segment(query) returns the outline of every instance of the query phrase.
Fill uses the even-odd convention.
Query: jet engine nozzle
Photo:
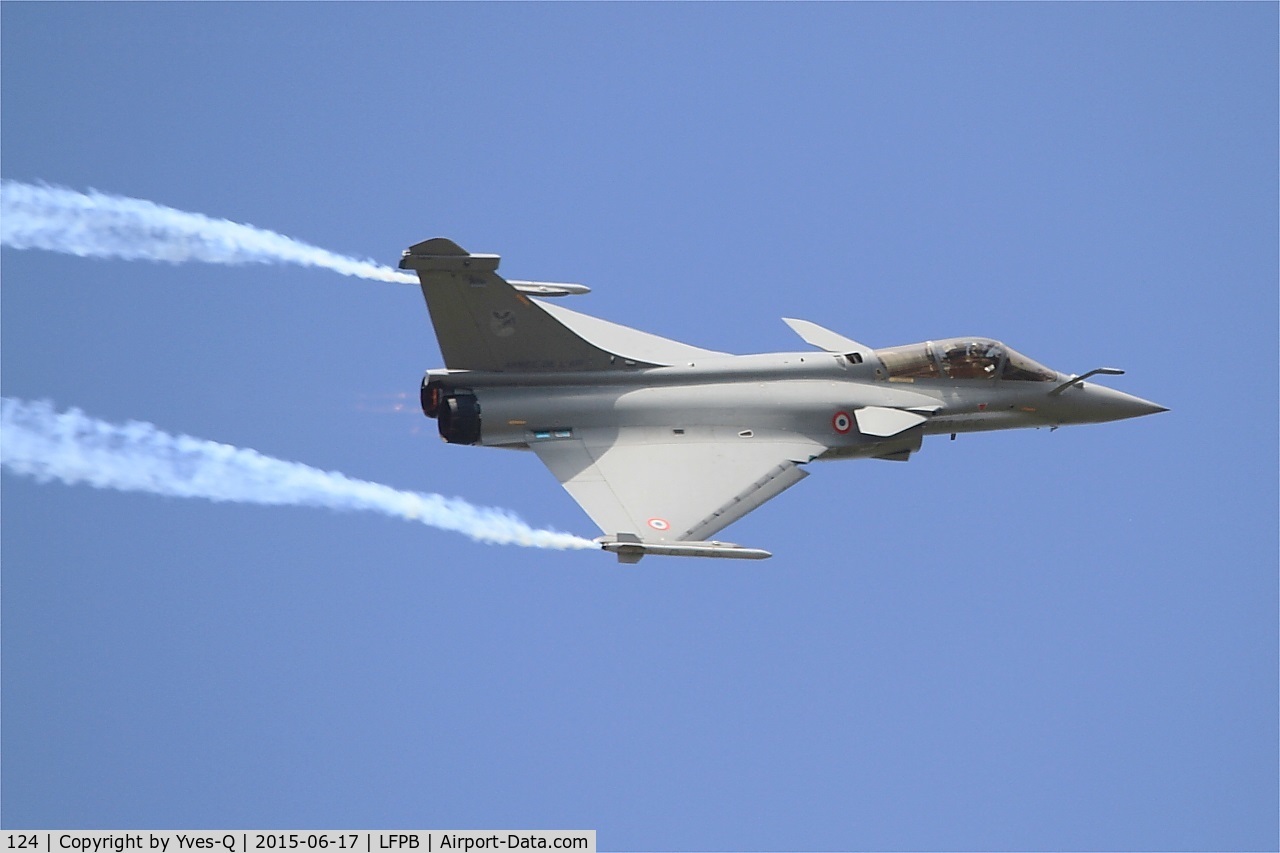
[[[478,400],[472,392],[458,391],[443,398],[437,412],[437,421],[440,436],[448,443],[474,445],[480,441],[481,433],[481,408]]]
[[[420,388],[420,400],[423,413],[426,417],[434,419],[438,416],[440,408],[447,391],[443,383],[437,380],[432,380],[429,375],[424,378]]]

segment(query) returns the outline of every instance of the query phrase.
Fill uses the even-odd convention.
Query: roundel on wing
[[[833,415],[831,423],[835,432],[841,435],[848,434],[852,428],[853,422],[851,415],[847,412],[843,411],[838,411]]]
[[[654,517],[656,518],[650,518],[647,523],[652,529],[660,531],[666,531],[670,529],[670,523],[665,519]]]

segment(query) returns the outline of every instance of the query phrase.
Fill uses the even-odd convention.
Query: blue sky
[[[965,334],[993,336],[1062,371],[1125,367],[1109,385],[1171,407],[1171,413],[1110,425],[930,439],[910,464],[833,463],[724,534],[777,555],[764,563],[648,559],[629,569],[604,556],[488,546],[382,517],[161,498],[3,478],[3,822],[6,827],[595,827],[602,849],[1273,849],[1277,847],[1277,7],[1273,4],[842,5],[4,4],[0,11],[3,177],[107,191],[270,228],[332,250],[394,263],[407,245],[437,235],[501,256],[507,276],[590,284],[568,307],[709,348],[745,353],[797,347],[781,316],[809,318],[876,347]],[[594,535],[590,522],[531,455],[443,445],[412,404],[421,372],[441,362],[418,291],[291,267],[168,266],[3,250],[2,375],[5,396],[52,400],[116,422],[132,418],[383,483],[511,508],[532,523]]]

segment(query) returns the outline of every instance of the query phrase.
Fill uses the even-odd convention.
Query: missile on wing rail
[[[585,294],[590,292],[590,288],[584,285],[575,283],[544,282],[508,279],[507,282],[517,291],[539,296],[554,297]]]
[[[473,273],[492,272],[498,268],[500,256],[491,254],[468,254],[455,244],[441,240],[429,240],[415,245],[404,251],[399,265],[400,269],[430,269],[438,271],[469,272]],[[556,297],[590,293],[590,288],[582,284],[559,282],[549,282],[508,279],[504,282],[517,291],[543,297]]]
[[[772,556],[771,552],[762,549],[750,548],[731,543],[716,541],[686,542],[663,542],[643,541],[631,534],[618,534],[612,537],[601,537],[596,540],[601,543],[602,549],[617,554],[620,563],[636,563],[646,554],[675,556],[765,560]]]

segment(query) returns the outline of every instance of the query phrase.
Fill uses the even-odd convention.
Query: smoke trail
[[[85,194],[70,189],[5,180],[0,182],[0,244],[18,249],[37,248],[80,256],[124,258],[178,263],[195,260],[221,264],[286,263],[324,268],[349,276],[398,283],[417,283],[417,277],[379,264],[330,252],[265,229],[170,208],[145,200],[105,194],[92,190]]]
[[[296,463],[275,459],[251,450],[181,435],[169,435],[151,424],[134,421],[118,426],[89,417],[75,408],[58,414],[50,403],[0,398],[0,466],[43,483],[55,479],[68,484],[86,483],[94,487],[246,503],[327,507],[336,510],[367,510],[463,534],[481,542],[563,550],[600,548],[595,542],[569,534],[533,528],[505,510],[474,506],[458,498],[401,490]]]

